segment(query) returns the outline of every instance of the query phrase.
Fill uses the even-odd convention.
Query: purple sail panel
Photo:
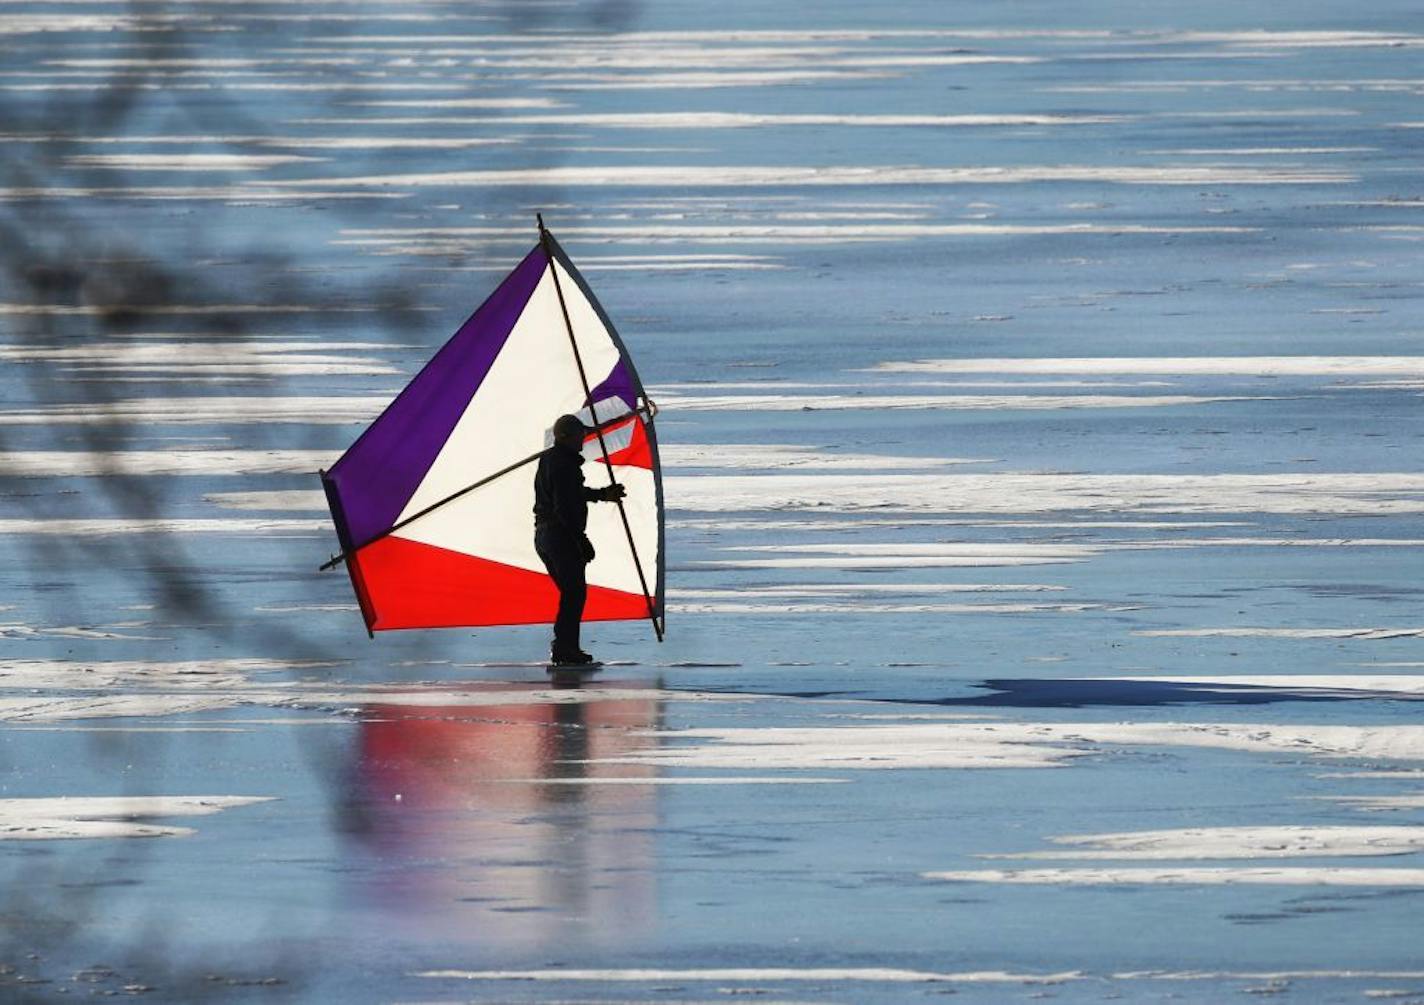
[[[357,549],[390,528],[409,501],[487,374],[549,264],[543,247],[535,247],[326,474],[340,493],[352,545]]]
[[[636,408],[637,388],[624,360],[620,357],[606,378],[592,390],[589,401],[585,403],[585,407],[590,407],[593,403],[612,397],[620,398],[631,412]]]

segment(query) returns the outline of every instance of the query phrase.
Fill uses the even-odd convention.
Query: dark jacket
[[[549,525],[564,530],[576,540],[581,539],[586,527],[588,502],[602,498],[601,491],[585,487],[581,467],[585,460],[581,453],[556,444],[545,452],[539,461],[534,479],[535,495],[534,512],[536,528]]]

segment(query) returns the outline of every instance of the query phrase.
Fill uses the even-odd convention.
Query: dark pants
[[[535,533],[536,551],[560,591],[560,600],[554,627],[553,649],[556,655],[572,654],[579,650],[579,630],[587,592],[585,573],[585,562],[580,543],[559,528],[539,524]]]

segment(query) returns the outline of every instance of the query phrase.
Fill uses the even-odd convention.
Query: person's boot
[[[551,651],[551,661],[556,664],[567,665],[585,665],[596,661],[590,654],[577,649],[568,652],[554,647]]]

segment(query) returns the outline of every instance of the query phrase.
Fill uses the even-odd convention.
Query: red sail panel
[[[652,452],[642,417],[634,415],[623,423],[608,428],[603,431],[604,443],[609,451],[608,462],[614,465],[634,466],[650,470],[654,469]],[[598,434],[592,432],[585,441],[596,443]],[[597,463],[602,464],[602,457],[595,457]]]
[[[428,627],[482,626],[551,623],[556,615],[559,593],[548,575],[389,535],[359,550],[354,558],[374,616],[372,631]],[[647,600],[641,595],[590,585],[582,621],[639,619],[647,616]]]

